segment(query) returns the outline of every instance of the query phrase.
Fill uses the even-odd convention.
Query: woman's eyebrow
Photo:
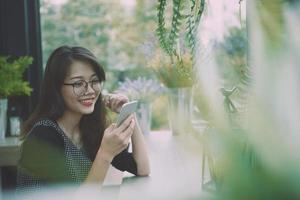
[[[75,77],[70,77],[70,80],[77,79],[83,79],[84,81],[84,77],[82,76],[73,76]],[[97,74],[92,74],[89,79],[96,77],[97,77]]]
[[[90,77],[90,79],[94,77],[97,77],[97,74],[92,74]]]
[[[74,76],[76,77],[71,77],[70,80],[77,79],[84,79],[84,77],[82,76]]]

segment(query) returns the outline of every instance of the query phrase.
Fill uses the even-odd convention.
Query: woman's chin
[[[85,114],[83,115],[91,114],[94,110],[94,106],[93,106],[89,108],[82,108],[80,109],[80,113]]]

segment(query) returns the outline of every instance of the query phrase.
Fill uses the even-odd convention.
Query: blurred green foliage
[[[32,64],[34,58],[26,56],[20,57],[16,59],[10,59],[9,57],[1,56],[0,57],[0,98],[5,98],[13,96],[22,95],[30,95],[30,94],[32,90],[28,82],[23,80],[23,74],[28,67]]]
[[[214,161],[213,165],[216,185],[213,195],[207,199],[222,200],[245,200],[286,199],[293,200],[300,199],[300,173],[299,146],[299,127],[297,123],[299,116],[295,110],[299,110],[299,101],[287,101],[287,99],[298,99],[299,93],[299,56],[294,52],[299,52],[299,46],[297,34],[299,30],[299,3],[292,8],[286,6],[286,1],[279,0],[273,1],[264,1],[256,0],[249,3],[249,25],[248,30],[252,37],[250,42],[252,81],[257,81],[247,87],[247,104],[237,123],[233,125],[230,120],[221,109],[213,110],[214,105],[210,106],[209,101],[204,101],[208,96],[203,95],[201,103],[207,103],[204,109],[205,113],[217,113],[215,118],[208,118],[210,125],[207,131],[208,138],[204,143],[212,148],[206,150],[210,152]],[[247,59],[241,60],[245,55],[245,29],[233,28],[220,46],[220,55],[224,56],[217,63],[223,79],[230,86],[240,86],[249,81],[241,69],[248,70]]]
[[[250,80],[249,72],[249,68],[247,62],[247,55],[248,43],[246,27],[230,27],[227,35],[222,39],[224,40],[217,45],[218,53],[217,55],[218,67],[221,73],[221,76],[224,81],[224,87],[229,88],[237,87],[239,88],[243,86],[248,84]]]
[[[168,110],[168,106],[166,106],[168,103],[168,99],[166,95],[161,95],[163,96],[160,96],[156,99],[153,101],[152,108],[152,114],[151,129],[155,130],[164,129],[169,129],[168,122],[168,115],[167,117]]]
[[[177,61],[173,62],[169,57],[162,54],[159,54],[151,61],[150,66],[156,75],[157,77],[166,87],[171,88],[175,88],[190,87],[194,84],[195,80],[195,72],[190,54],[186,54],[182,56],[180,60],[174,59]]]
[[[89,49],[95,54],[99,61],[105,68],[109,78],[105,86],[110,90],[115,89],[118,81],[122,81],[123,76],[132,76],[139,72],[138,76],[145,75],[150,76],[147,72],[145,55],[141,49],[142,44],[151,38],[151,34],[155,28],[155,2],[137,1],[133,10],[129,10],[117,0],[113,0],[108,2],[104,0],[90,0],[88,3],[84,0],[77,0],[67,1],[61,5],[57,5],[45,0],[41,0],[42,29],[42,42],[43,48],[44,64],[52,51],[59,46],[66,44],[83,46]]]

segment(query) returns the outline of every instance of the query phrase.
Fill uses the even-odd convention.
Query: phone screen
[[[117,124],[118,127],[127,117],[129,117],[130,114],[134,113],[137,109],[138,101],[132,101],[124,104],[123,105],[117,118],[116,124]]]

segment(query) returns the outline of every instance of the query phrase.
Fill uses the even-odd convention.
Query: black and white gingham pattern
[[[43,119],[38,122],[33,126],[32,130],[38,126],[42,126],[46,127],[53,128],[61,135],[64,141],[64,155],[66,159],[66,164],[69,175],[71,175],[72,181],[75,183],[79,183],[83,182],[86,177],[87,176],[92,164],[91,160],[87,157],[86,153],[82,150],[77,148],[72,142],[65,134],[62,130],[57,123],[49,119]],[[47,185],[44,182],[35,177],[31,176],[22,169],[19,168],[18,170],[17,191],[20,192],[27,191],[33,189],[38,189]]]

